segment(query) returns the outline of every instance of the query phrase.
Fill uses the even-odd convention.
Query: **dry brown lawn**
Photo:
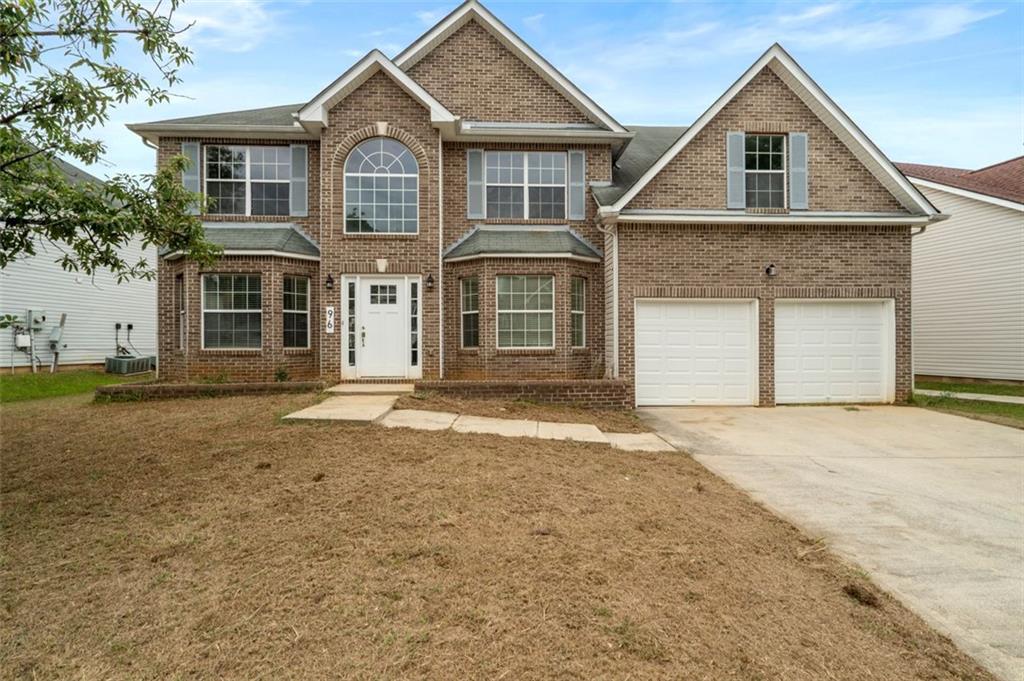
[[[154,679],[176,678],[699,679],[991,679],[946,640],[817,544],[681,454],[627,454],[604,446],[324,424],[282,424],[278,416],[311,403],[315,397],[290,395],[96,405],[79,396],[3,406],[3,437],[0,674],[7,678]]]
[[[537,420],[552,422],[593,424],[606,432],[637,433],[650,432],[651,428],[642,422],[633,411],[584,408],[566,405],[546,405],[518,400],[464,398],[427,392],[400,397],[395,406],[399,409],[415,409],[446,412],[499,418]]]

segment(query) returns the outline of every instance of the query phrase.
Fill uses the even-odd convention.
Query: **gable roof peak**
[[[318,128],[327,126],[327,114],[330,108],[345,98],[375,74],[382,71],[401,87],[404,91],[430,111],[431,121],[437,124],[454,124],[456,117],[405,72],[397,67],[383,52],[376,48],[371,50],[361,59],[313,98],[299,109],[297,116],[299,123],[306,128]]]
[[[572,103],[589,118],[612,132],[627,133],[626,129],[491,12],[478,0],[466,0],[395,57],[393,63],[403,71],[407,71],[469,21],[474,21],[486,30],[504,46]]]

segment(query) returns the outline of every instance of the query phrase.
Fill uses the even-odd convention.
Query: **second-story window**
[[[345,233],[397,233],[414,234],[418,232],[418,164],[410,149],[395,139],[379,137],[366,140],[353,149],[345,163],[344,176],[345,193],[344,198],[345,224]]]
[[[749,134],[745,136],[746,208],[785,208],[785,135],[765,135]]]
[[[487,219],[566,219],[566,154],[562,152],[526,152],[494,151],[485,153],[486,215]]]
[[[213,201],[208,212],[214,214],[279,216],[289,214],[291,162],[291,148],[286,146],[262,146],[206,145],[204,158],[205,170],[205,193]]]

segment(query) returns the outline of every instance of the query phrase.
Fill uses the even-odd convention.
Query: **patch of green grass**
[[[918,394],[914,394],[910,402],[917,406],[990,421],[1001,424],[1024,428],[1024,405],[973,400],[966,400],[940,396],[935,397]]]
[[[1012,385],[977,383],[957,383],[938,381],[915,381],[915,389],[924,389],[944,392],[1001,395],[1024,397],[1024,385]]]
[[[0,374],[0,403],[8,403],[26,400],[57,397],[91,392],[100,386],[129,382],[136,382],[149,379],[153,374],[148,373],[129,376],[110,374],[92,370],[79,370],[75,371],[63,371],[53,374],[44,372],[38,373]]]

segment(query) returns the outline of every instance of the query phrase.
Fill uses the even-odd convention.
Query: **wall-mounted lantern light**
[[[334,279],[332,275],[328,274],[325,281],[325,286],[327,290],[333,290],[334,284]]]
[[[775,264],[770,264],[765,268],[764,273],[769,277],[775,277],[778,273],[777,268]]]
[[[435,280],[432,274],[428,274],[426,280],[426,284],[427,290],[433,291],[434,287]]]

